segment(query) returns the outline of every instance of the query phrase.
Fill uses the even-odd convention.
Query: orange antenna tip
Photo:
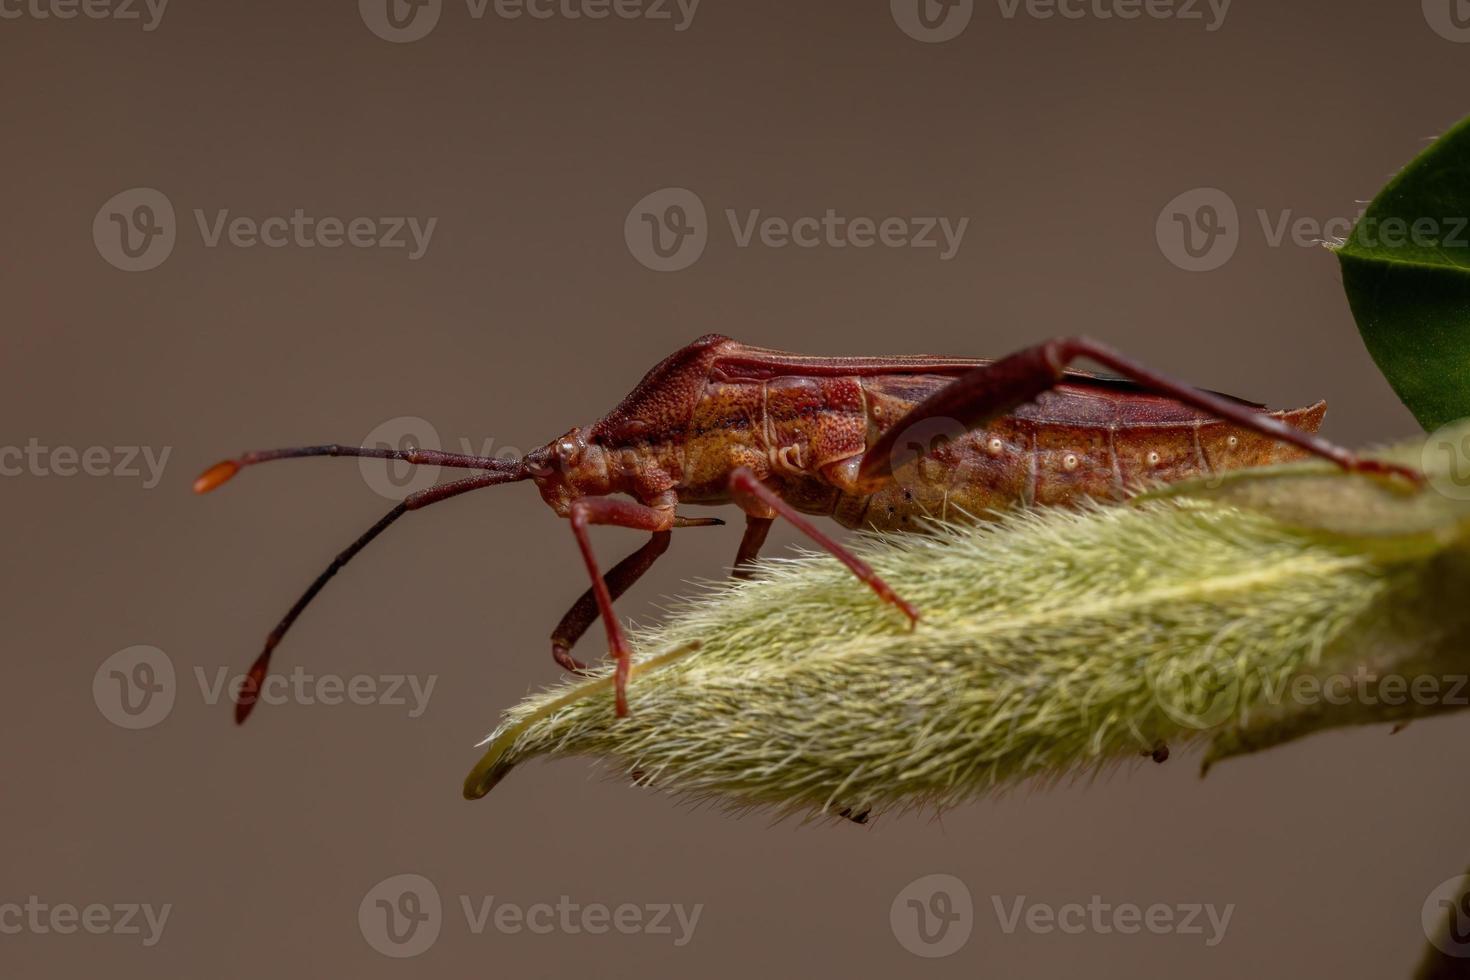
[[[243,724],[258,701],[267,669],[268,652],[257,659],[252,665],[240,690],[237,695],[234,714],[236,725]]]
[[[240,470],[240,464],[232,460],[227,460],[216,464],[205,471],[194,481],[193,490],[196,494],[203,494],[212,491],[232,478]]]

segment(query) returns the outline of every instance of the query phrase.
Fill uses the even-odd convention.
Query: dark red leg
[[[732,569],[732,578],[749,579],[753,572],[752,565],[764,544],[774,519],[747,514],[746,519],[746,527],[740,543]]]
[[[864,562],[840,544],[822,532],[771,489],[763,484],[748,467],[740,467],[731,474],[729,484],[732,495],[743,506],[749,508],[754,504],[758,509],[772,511],[789,522],[823,549],[838,559],[882,599],[898,607],[910,620],[911,625],[917,622],[919,614],[910,604],[900,597]]]
[[[274,650],[302,612],[338,571],[380,534],[406,513],[473,490],[506,482],[513,477],[500,473],[490,473],[432,487],[409,495],[335,558],[299,598],[268,636],[263,649],[249,670],[236,702],[235,716],[237,723],[243,723],[257,701]]]
[[[950,418],[971,429],[1006,414],[1059,384],[1068,365],[1083,356],[1150,390],[1248,430],[1291,444],[1351,471],[1403,476],[1418,485],[1425,479],[1417,470],[1360,457],[1344,448],[1225,397],[1201,390],[1160,374],[1087,337],[1053,339],[970,371],[923,401],[890,428],[864,453],[857,481],[865,490],[878,487],[890,476],[893,445],[913,424],[928,418]]]
[[[579,598],[558,624],[552,635],[553,658],[565,669],[574,673],[585,671],[587,666],[571,657],[569,651],[599,615],[595,591],[589,587]],[[667,532],[657,532],[642,548],[625,558],[603,577],[614,601],[636,582],[667,549],[670,540]],[[713,526],[722,526],[724,521],[714,517],[690,518],[675,516],[673,523],[674,528]]]
[[[598,617],[598,604],[594,589],[588,588],[562,618],[551,635],[553,657],[559,665],[570,672],[580,673],[587,667],[570,655],[570,650]],[[655,532],[642,547],[626,557],[604,576],[610,599],[615,601],[642,576],[667,549],[671,540],[671,531]]]
[[[604,497],[584,497],[573,502],[570,509],[570,522],[589,574],[598,611],[606,627],[610,649],[617,662],[615,677],[615,710],[618,717],[627,716],[626,689],[632,654],[612,608],[612,596],[598,566],[587,531],[588,525],[603,524],[659,532],[666,531],[674,525],[674,517],[670,510],[661,510],[631,501]]]

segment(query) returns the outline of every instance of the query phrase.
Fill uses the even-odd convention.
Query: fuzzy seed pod
[[[678,608],[665,625],[638,632],[628,718],[615,718],[608,671],[536,694],[509,711],[465,785],[466,797],[481,797],[513,766],[534,756],[593,755],[643,785],[688,798],[801,813],[859,815],[896,807],[945,806],[1031,778],[1076,775],[1206,737],[1211,759],[1238,754],[1338,725],[1403,720],[1453,709],[1449,703],[1390,704],[1361,695],[1341,705],[1310,698],[1311,686],[1358,673],[1371,692],[1390,674],[1437,675],[1470,666],[1470,552],[1470,503],[1441,492],[1443,469],[1422,492],[1311,463],[1246,471],[1206,483],[1173,487],[1120,506],[1021,512],[974,524],[936,524],[931,534],[866,536],[856,550],[924,616],[915,630],[827,555],[768,560],[757,579],[713,585]],[[1382,454],[1418,465],[1437,455],[1417,445]]]

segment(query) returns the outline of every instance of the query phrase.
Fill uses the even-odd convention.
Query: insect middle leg
[[[867,564],[842,545],[824,533],[770,488],[763,483],[749,467],[741,466],[734,470],[729,479],[729,488],[733,499],[751,516],[768,522],[773,516],[781,516],[824,550],[834,556],[877,594],[879,598],[899,608],[913,625],[920,616],[915,608],[900,596]]]
[[[1072,337],[1049,340],[968,372],[918,404],[892,426],[864,453],[855,483],[864,490],[878,489],[891,477],[893,448],[914,424],[929,418],[950,418],[967,428],[975,428],[1006,414],[1063,382],[1067,366],[1083,356],[1155,393],[1169,397],[1212,416],[1319,456],[1351,471],[1400,476],[1419,486],[1424,476],[1414,469],[1361,457],[1344,448],[1228,398],[1202,390],[1163,375],[1090,338]]]
[[[767,537],[775,518],[747,513],[745,530],[738,548],[731,572],[732,578],[749,579],[753,573],[753,565]]]

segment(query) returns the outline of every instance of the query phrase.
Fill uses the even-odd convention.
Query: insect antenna
[[[497,458],[419,449],[398,450],[385,447],[358,447],[335,444],[286,448],[249,452],[235,459],[222,461],[207,469],[194,481],[193,490],[198,494],[210,492],[234,477],[242,468],[260,463],[278,460],[319,456],[340,457],[359,457],[406,461],[410,463],[458,468],[483,469],[489,471],[501,471],[513,461]]]
[[[257,702],[268,670],[272,654],[294,622],[331,579],[355,556],[404,514],[476,489],[526,479],[530,474],[524,461],[498,459],[416,450],[403,451],[330,445],[256,452],[217,464],[204,472],[194,483],[195,492],[204,493],[214,489],[234,476],[242,467],[272,460],[313,456],[363,456],[437,465],[483,469],[487,472],[412,493],[387,513],[337,556],[311,584],[268,635],[262,650],[250,668],[236,701],[235,721],[242,724]]]

